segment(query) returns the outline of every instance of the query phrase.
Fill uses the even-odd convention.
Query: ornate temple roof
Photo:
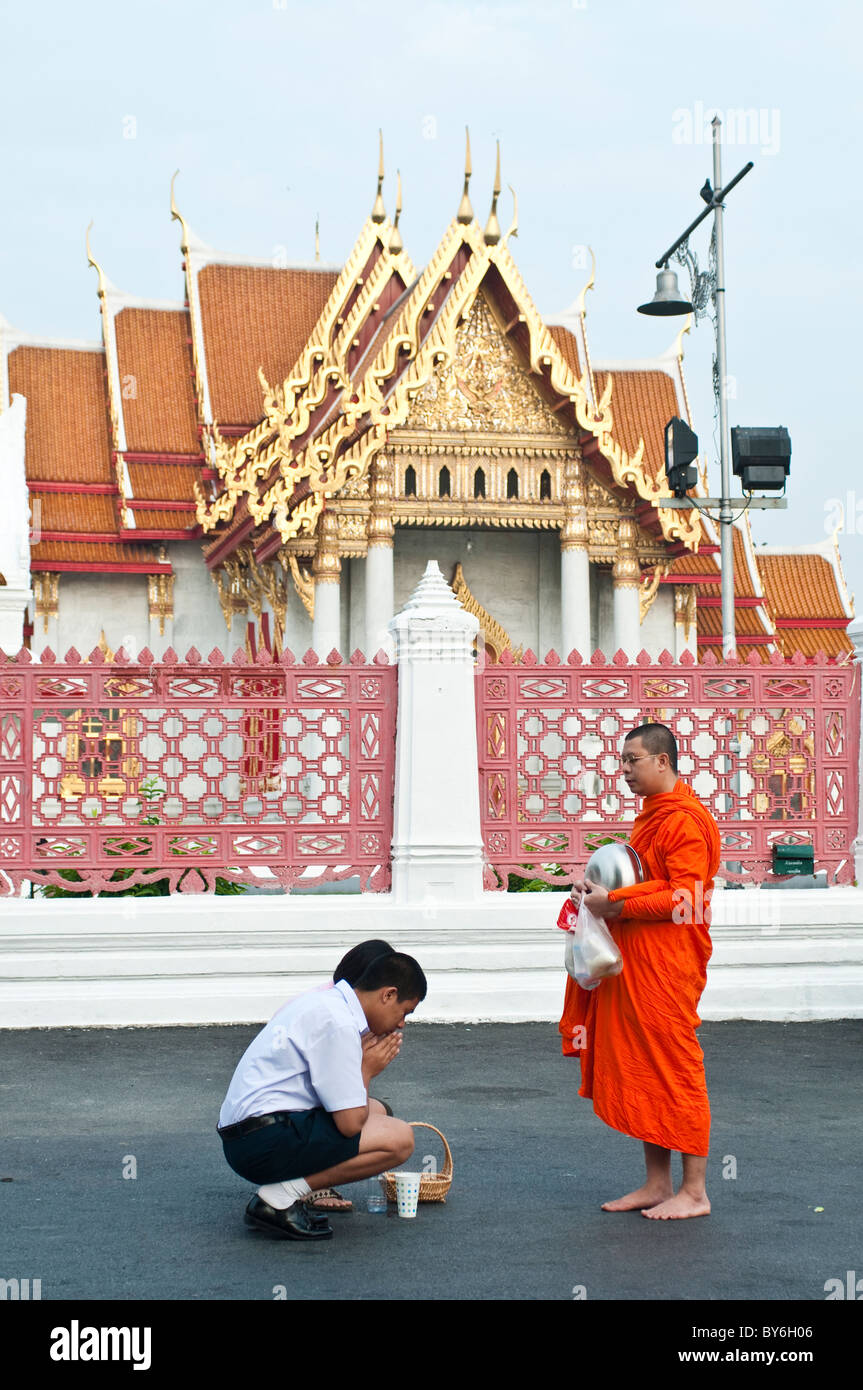
[[[377,450],[409,446],[418,430],[430,439],[429,402],[440,402],[444,365],[456,361],[458,336],[487,309],[507,360],[517,364],[551,450],[559,439],[580,445],[589,468],[608,496],[635,505],[638,520],[669,558],[663,582],[695,588],[700,652],[721,644],[718,536],[714,522],[652,504],[667,493],[664,475],[664,428],[672,414],[690,418],[682,365],[682,333],[664,356],[649,360],[592,361],[586,331],[585,294],[593,285],[594,272],[577,302],[556,321],[539,316],[513,260],[496,218],[499,173],[491,216],[484,232],[469,203],[469,159],[462,203],[425,269],[418,274],[402,244],[398,215],[390,222],[383,205],[381,162],[376,202],[344,265],[265,263],[219,254],[194,235],[172,201],[172,216],[181,224],[185,302],[147,301],[117,291],[87,250],[99,278],[102,344],[47,344],[28,341],[0,322],[0,410],[16,392],[27,397],[26,470],[32,496],[39,499],[41,532],[32,549],[33,569],[166,570],[157,542],[172,538],[198,539],[212,568],[245,543],[264,561],[291,537],[312,536],[324,500],[363,476]],[[735,601],[739,650],[849,651],[844,625],[853,616],[834,542],[796,550],[753,547],[747,521],[735,528]],[[458,387],[476,409],[466,425],[476,428],[480,386],[465,378]],[[494,431],[496,415],[490,404],[481,429]]]

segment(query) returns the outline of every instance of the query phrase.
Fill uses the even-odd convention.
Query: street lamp
[[[734,571],[732,513],[731,481],[731,456],[726,393],[726,345],[723,218],[725,197],[754,166],[751,160],[723,189],[721,179],[720,120],[718,116],[712,120],[713,144],[713,185],[707,180],[699,193],[707,206],[668,250],[655,263],[659,271],[654,299],[639,307],[639,313],[655,316],[679,315],[694,312],[697,319],[705,313],[708,299],[713,300],[715,325],[714,393],[718,404],[721,472],[721,497],[692,499],[680,496],[662,501],[662,507],[690,508],[694,506],[718,509],[720,526],[722,630],[723,659],[736,657],[734,606]],[[713,252],[714,270],[699,273],[696,259],[688,244],[689,235],[712,212],[714,216]],[[692,284],[692,303],[680,295],[676,273],[668,268],[672,257],[689,268]],[[738,501],[758,507],[785,507],[784,499],[750,499]]]

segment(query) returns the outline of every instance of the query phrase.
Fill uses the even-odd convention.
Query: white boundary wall
[[[416,1013],[418,1021],[552,1021],[560,1016],[564,991],[563,935],[554,925],[564,894],[486,894],[480,903],[402,907],[389,895],[294,897],[275,896],[97,900],[3,900],[0,912],[0,1028],[263,1022],[286,998],[326,979],[345,950],[366,937],[381,936],[418,958],[429,978],[429,997]],[[807,1020],[863,1017],[863,889],[832,888],[821,891],[717,891],[714,896],[713,955],[700,1015],[705,1019]]]

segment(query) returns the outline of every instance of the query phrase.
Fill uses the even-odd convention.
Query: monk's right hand
[[[580,907],[582,896],[584,892],[584,881],[574,880],[571,889],[571,898],[576,909]]]

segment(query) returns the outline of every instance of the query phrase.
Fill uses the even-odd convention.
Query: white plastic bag
[[[620,973],[623,968],[622,956],[604,921],[595,917],[582,901],[573,929],[566,933],[565,963],[567,971],[583,989],[589,990],[597,987],[603,979]]]

